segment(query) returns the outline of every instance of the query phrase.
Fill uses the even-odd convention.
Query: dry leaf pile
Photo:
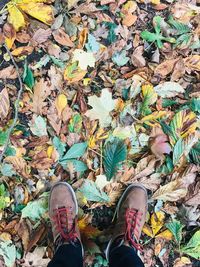
[[[199,177],[200,151],[200,8],[198,0],[184,0],[176,1],[153,0],[147,1],[115,0],[68,0],[12,0],[0,2],[0,59],[0,252],[0,266],[46,266],[53,254],[53,244],[50,228],[47,209],[49,189],[54,182],[61,180],[70,183],[76,192],[80,208],[79,217],[79,224],[86,253],[85,262],[86,266],[108,266],[103,251],[112,233],[112,218],[117,201],[128,184],[140,182],[149,190],[149,210],[142,236],[144,251],[142,255],[145,266],[168,266],[172,267],[195,266],[200,258],[200,182]]]

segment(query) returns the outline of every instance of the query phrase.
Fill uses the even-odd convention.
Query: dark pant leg
[[[50,263],[49,263],[47,267],[83,267],[83,266],[82,248],[80,244],[73,245],[71,244],[66,244],[59,247]]]
[[[113,249],[111,251],[109,259],[109,266],[112,267],[144,267],[144,265],[140,258],[137,254],[133,248],[127,246],[121,245],[120,247],[116,247]]]

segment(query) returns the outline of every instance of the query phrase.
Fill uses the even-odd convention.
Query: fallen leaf
[[[39,116],[35,116],[34,114],[32,122],[29,124],[30,128],[30,129],[34,135],[39,136],[37,137],[41,137],[47,135],[46,122],[46,121],[43,117]]]
[[[58,95],[55,101],[55,105],[58,112],[58,116],[60,117],[63,111],[67,105],[67,99],[65,95],[63,94],[59,94],[61,95]]]
[[[168,59],[170,60],[166,60],[157,66],[154,71],[154,75],[161,76],[159,77],[164,78],[173,71],[175,63],[177,62],[177,59]]]
[[[97,97],[96,95],[88,97],[88,104],[94,108],[88,111],[84,114],[92,120],[94,120],[98,119],[100,124],[100,127],[108,127],[111,122],[111,118],[110,113],[115,107],[116,100],[113,100],[112,97],[112,93],[110,93],[107,89],[103,89],[100,97]]]
[[[137,16],[133,14],[129,13],[127,14],[126,14],[122,21],[122,24],[128,27],[132,26],[137,20]]]
[[[7,88],[4,88],[0,93],[0,120],[2,120],[6,118],[9,112],[10,106],[10,102]]]
[[[5,25],[4,23],[3,29],[3,33],[5,38],[5,42],[9,50],[10,49],[11,49],[13,45],[16,38],[16,32],[13,26],[11,25],[13,24],[6,23]]]
[[[11,52],[13,56],[17,56],[28,55],[32,53],[34,49],[33,47],[29,46],[21,46],[23,47],[19,47],[15,49]]]
[[[84,50],[79,49],[75,49],[73,53],[73,57],[72,62],[74,62],[78,61],[78,66],[83,70],[87,70],[87,68],[88,66],[93,67],[95,66],[95,61],[96,61],[94,56],[93,53],[89,52],[85,52]]]
[[[35,85],[33,89],[32,106],[32,110],[34,113],[42,115],[43,111],[43,109],[47,104],[47,102],[45,102],[46,99],[51,93],[52,88],[48,82],[43,79],[40,79]]]
[[[144,57],[143,56],[144,49],[143,46],[138,46],[134,51],[131,57],[132,64],[136,67],[142,68],[143,67],[146,65],[146,61]]]
[[[177,95],[185,92],[185,91],[181,85],[175,82],[165,82],[160,84],[155,87],[154,88],[157,94],[163,98],[169,98],[177,96]]]
[[[178,181],[172,181],[167,184],[163,186],[162,186],[153,194],[152,198],[155,199],[159,199],[165,201],[171,201],[171,202],[180,200],[180,199],[185,197],[187,193],[187,189],[181,185],[182,184]]]
[[[16,79],[17,77],[17,73],[15,68],[13,68],[15,67],[11,65],[1,70],[0,71],[0,79]]]
[[[67,32],[63,31],[65,30],[61,28],[59,29],[58,29],[54,31],[53,30],[53,34],[52,32],[53,36],[57,43],[58,43],[64,46],[73,47],[74,45],[74,44],[71,40],[68,34],[65,33]]]
[[[77,62],[75,62],[71,64],[66,67],[64,74],[64,79],[68,81],[70,83],[74,83],[79,81],[83,79],[87,72],[88,71],[81,70],[78,66]]]
[[[21,266],[28,267],[35,266],[42,267],[46,267],[50,261],[50,259],[48,258],[43,258],[45,254],[46,250],[46,247],[36,247],[33,252],[28,252],[23,259],[23,264],[22,262]]]
[[[8,3],[7,8],[8,6],[9,17],[8,19],[10,23],[14,26],[15,30],[18,31],[22,28],[26,26],[27,23],[25,17],[22,12],[24,12],[37,19],[49,25],[53,22],[54,19],[52,7],[48,5],[43,4],[49,1],[43,0],[45,1],[35,1],[31,2],[26,0],[19,1],[15,0],[13,0]]]
[[[50,37],[52,33],[50,29],[44,30],[46,29],[38,29],[34,34],[31,41],[33,40],[34,41],[38,43],[36,44],[41,44],[47,41],[49,37]]]
[[[12,164],[15,171],[21,175],[22,177],[29,178],[30,176],[30,168],[26,162],[22,157],[12,156],[7,156],[4,161],[4,162]]]

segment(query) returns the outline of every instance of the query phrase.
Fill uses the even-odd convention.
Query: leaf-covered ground
[[[53,245],[47,210],[48,191],[53,183],[60,180],[66,181],[71,184],[76,192],[79,204],[79,224],[86,253],[85,260],[86,266],[108,266],[103,253],[112,232],[112,219],[117,200],[128,184],[140,182],[149,190],[149,209],[141,240],[144,250],[141,256],[147,267],[160,266],[180,267],[187,266],[199,266],[200,250],[200,184],[199,175],[200,153],[200,11],[199,0],[139,0],[135,1],[119,0],[29,0],[6,0],[0,2],[0,45],[0,221],[0,265],[9,267],[18,266],[46,266],[53,254]]]

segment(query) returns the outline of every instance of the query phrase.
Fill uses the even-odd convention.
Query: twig
[[[18,92],[17,98],[14,107],[15,105],[15,113],[12,125],[11,126],[8,130],[7,138],[6,142],[4,146],[4,148],[0,156],[0,163],[2,162],[3,158],[4,155],[6,151],[9,144],[10,138],[10,136],[16,124],[18,117],[19,102],[20,100],[23,89],[23,85],[22,80],[20,76],[18,65],[16,63],[11,53],[6,44],[4,44],[4,46],[11,59],[12,62],[15,67],[17,73],[20,86],[20,88]]]

